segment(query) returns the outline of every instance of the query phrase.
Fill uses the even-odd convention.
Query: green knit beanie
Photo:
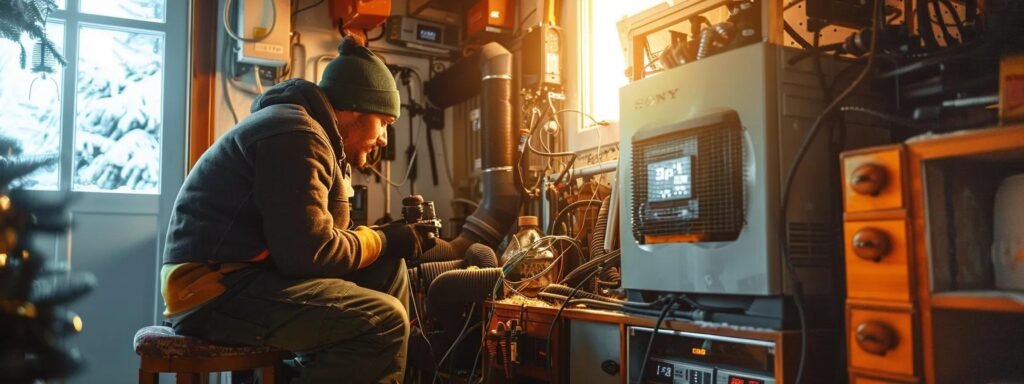
[[[319,86],[325,93],[335,109],[382,114],[398,118],[400,114],[400,96],[392,74],[385,64],[367,48],[361,45],[351,37],[346,37],[339,46],[339,55],[328,64],[324,70]]]

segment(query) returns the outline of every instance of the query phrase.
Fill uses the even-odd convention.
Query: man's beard
[[[345,138],[344,132],[355,132],[352,131],[360,128],[358,123],[353,122],[348,124],[339,124],[338,129],[339,133],[342,133],[343,143],[343,150],[345,153],[345,161],[352,167],[358,169],[365,170],[369,163],[364,155],[357,149],[350,147],[356,145],[356,143],[349,143]],[[349,150],[353,148],[353,152]]]

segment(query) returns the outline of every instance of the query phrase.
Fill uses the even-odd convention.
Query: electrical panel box
[[[563,85],[561,68],[562,64],[561,50],[563,39],[562,30],[556,26],[542,25],[530,29],[522,39],[521,55],[522,59],[522,87],[559,88]]]
[[[334,20],[335,24],[347,29],[374,29],[385,21],[391,13],[391,0],[333,0],[328,3],[328,8],[331,19]]]
[[[386,25],[386,38],[389,43],[409,48],[430,51],[447,54],[460,48],[459,28],[442,24],[405,16],[390,16]]]
[[[466,39],[479,43],[503,40],[511,34],[515,21],[514,15],[516,2],[507,0],[479,0],[468,9],[466,15]]]
[[[249,64],[279,67],[286,65],[290,60],[291,5],[289,0],[239,0],[237,4],[237,36],[245,40],[237,42],[239,44],[238,61]]]

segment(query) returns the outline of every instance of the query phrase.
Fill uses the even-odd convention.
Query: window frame
[[[80,43],[80,30],[84,27],[107,29],[118,31],[152,33],[161,35],[163,47],[161,67],[161,83],[162,91],[167,92],[167,80],[170,75],[167,66],[169,36],[181,29],[166,22],[168,18],[167,2],[177,0],[164,0],[165,8],[163,21],[147,21],[85,13],[80,10],[81,0],[66,0],[63,9],[57,8],[47,16],[48,23],[51,20],[64,23],[64,41],[63,52],[67,64],[58,69],[62,72],[60,112],[60,150],[58,172],[58,189],[32,190],[45,195],[68,194],[79,195],[86,203],[95,202],[100,206],[111,207],[128,206],[141,207],[145,210],[155,209],[163,187],[163,173],[167,171],[163,148],[169,124],[167,113],[167,100],[163,97],[160,102],[161,124],[159,135],[159,148],[160,152],[158,161],[160,175],[157,187],[153,191],[141,192],[110,190],[74,190],[75,137],[77,132],[76,122],[79,97],[77,93],[79,51],[83,48]]]

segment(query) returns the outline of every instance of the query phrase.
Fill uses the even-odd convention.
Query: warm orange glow
[[[706,349],[694,347],[693,349],[692,347],[692,354],[694,355],[701,356],[705,356],[707,353]]]
[[[625,49],[621,44],[616,23],[623,18],[668,1],[664,0],[635,0],[631,1],[597,1],[589,2],[589,15],[587,28],[584,32],[585,55],[581,67],[586,88],[583,93],[584,97],[583,104],[590,114],[599,120],[617,121],[619,114],[619,88],[627,84]]]

